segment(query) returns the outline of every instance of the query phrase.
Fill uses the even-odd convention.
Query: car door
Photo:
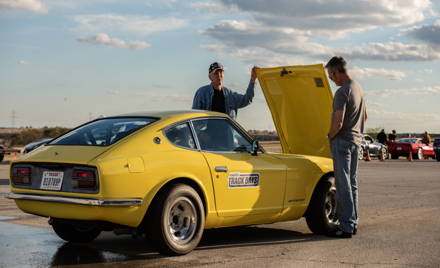
[[[196,120],[192,122],[194,130],[196,134],[198,143],[209,166],[214,187],[216,208],[219,216],[240,216],[254,214],[275,214],[281,211],[283,203],[285,182],[286,178],[286,167],[282,160],[276,158],[265,153],[260,153],[253,155],[250,153],[252,145],[250,138],[245,133],[227,118],[215,118]]]

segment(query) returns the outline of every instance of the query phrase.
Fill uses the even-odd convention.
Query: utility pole
[[[11,117],[11,122],[12,128],[15,128],[15,119],[17,118],[15,110],[12,110]]]

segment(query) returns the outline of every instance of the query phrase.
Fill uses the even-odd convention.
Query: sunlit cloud
[[[183,27],[187,24],[187,20],[171,17],[165,17],[153,18],[145,16],[110,14],[95,14],[91,15],[79,15],[73,16],[73,20],[78,24],[77,31],[81,32],[92,33],[101,32],[134,33],[143,35],[147,35],[155,33],[178,29]]]
[[[378,69],[372,68],[365,68],[355,67],[351,69],[350,73],[351,73],[358,79],[363,79],[371,77],[379,77],[381,76],[386,77],[392,80],[401,80],[406,77],[406,73],[398,70],[391,70],[382,68]]]
[[[42,1],[38,0],[0,0],[0,8],[21,9],[35,13],[48,13],[48,9],[47,7]]]
[[[93,44],[101,44],[105,45],[109,47],[122,48],[128,48],[133,50],[137,50],[144,49],[150,46],[150,44],[146,42],[142,41],[125,41],[121,39],[115,38],[110,37],[109,35],[104,33],[100,33],[100,34],[94,36],[86,37],[81,37],[77,39],[79,42]]]
[[[367,96],[378,96],[385,97],[393,95],[440,95],[440,85],[436,85],[438,86],[423,87],[419,88],[399,89],[390,89],[376,90],[366,91],[365,94]]]

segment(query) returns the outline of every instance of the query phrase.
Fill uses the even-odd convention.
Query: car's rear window
[[[119,117],[117,118],[106,118],[93,121],[77,128],[61,136],[49,143],[49,145],[73,145],[106,146],[110,145],[130,134],[150,124],[159,119],[155,118],[133,117],[125,117],[123,118]]]

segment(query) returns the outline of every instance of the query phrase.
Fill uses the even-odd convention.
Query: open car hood
[[[333,96],[322,64],[317,65],[299,66],[290,66],[271,68],[261,68],[257,70],[257,76],[269,107],[280,139],[282,148],[284,153],[304,154],[318,156],[331,157],[329,142],[326,136],[330,128],[332,108]]]

